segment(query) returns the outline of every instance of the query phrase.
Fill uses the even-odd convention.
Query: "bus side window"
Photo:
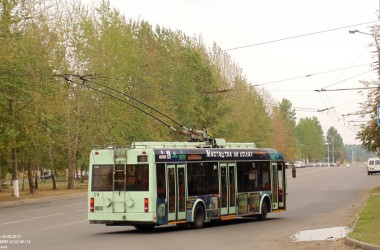
[[[271,188],[270,182],[269,163],[266,162],[258,164],[258,170],[257,181],[258,189],[261,190],[270,190]]]

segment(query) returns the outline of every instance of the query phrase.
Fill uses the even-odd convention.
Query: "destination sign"
[[[243,149],[221,149],[216,149],[154,149],[156,162],[164,162],[189,161],[209,161],[232,160],[283,160],[283,156],[278,152],[274,150],[270,149],[249,149],[251,150]]]

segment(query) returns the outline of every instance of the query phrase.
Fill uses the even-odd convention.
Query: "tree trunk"
[[[56,190],[57,189],[56,182],[55,174],[55,170],[53,167],[52,174],[52,180],[53,190]],[[50,165],[53,166],[54,166],[53,156],[52,152],[52,148],[50,145],[49,151],[50,161]]]
[[[57,189],[55,175],[55,171],[52,171],[52,176],[53,190],[56,190]]]
[[[2,192],[3,183],[2,180],[2,167],[0,164],[0,192]]]
[[[19,190],[18,179],[17,162],[17,158],[16,149],[12,149],[12,177],[13,193],[12,195],[16,197],[19,197]]]
[[[38,169],[35,174],[35,183],[34,188],[37,189],[38,189],[38,174],[37,173]]]
[[[25,183],[25,173],[24,175],[25,171],[24,167],[23,166],[22,173],[22,186],[21,191],[24,191]]]
[[[67,129],[68,153],[68,182],[67,189],[74,189],[73,172],[73,156],[71,144],[71,133],[70,114],[70,98],[68,98],[68,103],[67,122]]]
[[[17,159],[16,148],[13,148],[12,151],[12,181],[13,191],[12,195],[16,197],[19,197],[19,193],[18,178],[17,163]],[[9,103],[9,111],[11,116],[13,117],[13,100],[10,98],[8,99]]]
[[[27,169],[28,174],[28,178],[30,193],[33,194],[35,193],[35,188],[33,180],[33,176],[32,163],[31,158],[28,163],[28,171]]]

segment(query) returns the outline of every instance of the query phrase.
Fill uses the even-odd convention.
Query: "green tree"
[[[376,71],[378,75],[378,80],[361,81],[367,91],[360,92],[368,98],[362,103],[361,110],[358,114],[363,118],[371,120],[360,127],[360,130],[357,134],[357,139],[360,139],[364,148],[370,152],[374,152],[379,155],[380,141],[380,129],[377,123],[377,106],[380,102],[380,98],[379,81],[380,77],[379,62],[373,65],[373,67]],[[372,33],[375,39],[379,40],[379,25],[375,25],[370,28],[371,35]],[[373,44],[369,46],[374,47],[374,58],[378,59],[379,54],[378,48]]]
[[[272,126],[274,130],[272,140],[273,141],[272,146],[278,150],[283,153],[287,160],[297,160],[297,141],[295,135],[296,114],[294,109],[292,108],[292,104],[288,99],[283,99],[278,107],[274,107],[272,113]]]
[[[292,107],[292,103],[287,99],[282,99],[281,103],[279,104],[279,108],[284,119],[288,124],[294,128],[296,124],[296,113],[294,109]]]
[[[316,117],[310,118],[301,118],[299,122],[296,127],[296,135],[298,142],[300,146],[300,153],[299,157],[302,159],[307,159],[312,162],[317,161],[323,159],[326,151],[327,150],[325,144],[324,139],[324,135],[323,130],[320,123]]]
[[[345,158],[345,151],[343,141],[341,136],[338,132],[334,127],[330,127],[327,132],[326,135],[326,142],[328,145],[330,153],[329,159],[333,162],[340,161],[338,162],[343,162]]]
[[[27,15],[28,11],[24,1],[12,0],[5,0],[0,2],[0,46],[2,50],[0,57],[0,89],[1,115],[3,119],[0,128],[2,133],[1,140],[4,146],[3,150],[10,152],[11,159],[8,161],[12,163],[12,181],[14,190],[12,195],[19,196],[18,185],[17,153],[19,148],[25,143],[23,127],[22,121],[25,119],[19,111],[23,109],[30,100],[30,88],[27,76],[30,71],[27,58],[28,52],[27,47],[23,38],[23,33],[28,19]]]

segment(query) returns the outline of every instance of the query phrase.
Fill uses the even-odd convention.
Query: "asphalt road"
[[[86,196],[76,197],[57,200],[50,200],[15,206],[0,208],[0,249],[36,249],[40,250],[79,249],[104,249],[108,250],[125,249],[163,249],[167,250],[204,249],[342,249],[351,249],[339,241],[294,242],[290,236],[299,231],[304,230],[342,226],[350,226],[364,203],[367,193],[374,187],[380,185],[380,175],[367,176],[364,165],[354,167],[326,167],[297,169],[297,178],[293,179],[289,170],[288,185],[288,208],[287,212],[270,214],[267,221],[258,221],[253,218],[207,224],[202,230],[192,230],[171,226],[160,227],[152,234],[138,232],[132,227],[107,227],[103,225],[90,225],[87,220],[87,207]]]

